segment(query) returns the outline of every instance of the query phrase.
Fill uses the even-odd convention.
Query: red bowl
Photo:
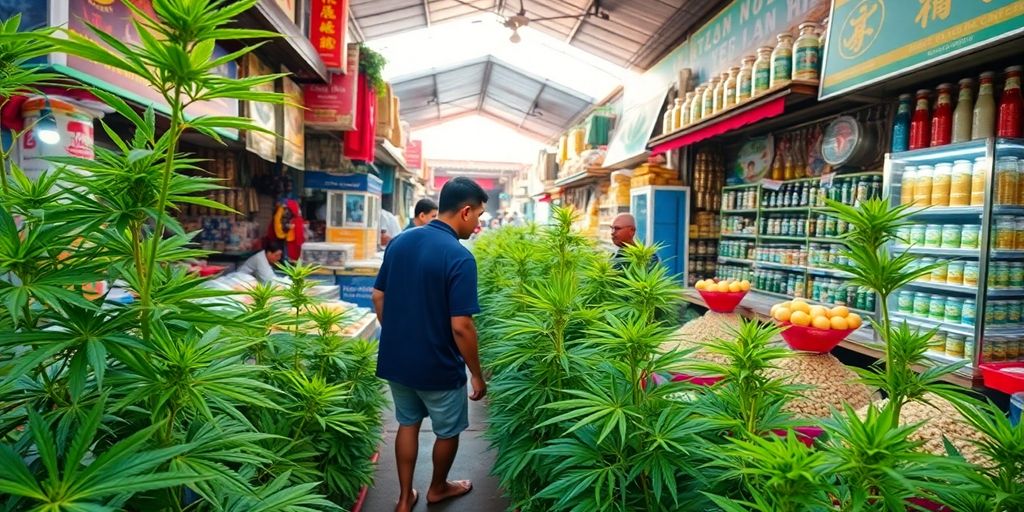
[[[835,347],[856,329],[839,330],[831,329],[820,329],[812,327],[796,326],[786,322],[781,322],[784,327],[781,335],[790,347],[795,350],[822,353],[826,353]]]
[[[672,382],[684,381],[699,386],[710,386],[715,384],[724,379],[724,376],[717,375],[709,376],[701,376],[678,373],[672,372]]]
[[[710,310],[719,313],[729,313],[733,312],[748,292],[709,292],[702,290],[698,290]]]
[[[1007,368],[1020,368],[1024,367],[1024,362],[1002,362],[1000,363],[986,363],[978,365],[982,372],[985,386],[1011,395],[1018,392],[1024,391],[1024,374],[1012,373],[1002,371]]]
[[[819,427],[809,427],[796,427],[792,429],[796,433],[797,439],[807,446],[812,447],[815,439],[821,436],[825,431]],[[783,429],[773,430],[773,433],[781,437],[785,437],[788,431]]]
[[[918,507],[921,507],[926,510],[934,512],[951,512],[951,509],[940,504],[924,498],[908,498],[907,501]],[[915,510],[921,510],[918,508],[908,506],[907,511]]]

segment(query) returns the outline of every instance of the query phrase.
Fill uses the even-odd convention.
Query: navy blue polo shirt
[[[453,390],[466,384],[465,363],[455,343],[451,327],[451,317],[470,316],[480,312],[477,296],[477,271],[474,257],[459,241],[454,230],[442,221],[434,220],[423,227],[404,232],[389,243],[374,288],[385,293],[377,369],[378,377],[420,390]]]

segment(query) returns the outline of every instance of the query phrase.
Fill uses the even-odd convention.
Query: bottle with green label
[[[719,88],[719,77],[713,77],[705,89],[703,93],[701,105],[701,118],[704,119],[711,117],[714,113],[714,102],[715,90]]]
[[[772,64],[772,55],[773,49],[770,47],[762,47],[757,50],[757,57],[754,63],[753,72],[753,80],[751,97],[756,97],[762,94],[769,89]]]
[[[753,75],[755,56],[747,56],[742,59],[741,66],[737,78],[735,105],[750,99],[752,93]]]
[[[793,79],[816,81],[819,78],[820,42],[817,35],[818,25],[812,22],[806,22],[799,25],[800,35],[795,42],[793,51],[794,59]]]
[[[771,66],[770,73],[769,88],[773,88],[788,83],[792,77],[793,51],[793,36],[789,33],[782,33],[777,36],[778,43],[771,55]]]

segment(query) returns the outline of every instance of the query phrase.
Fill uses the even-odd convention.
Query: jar
[[[726,87],[725,83],[729,77],[729,72],[724,72],[718,77],[718,81],[715,85],[712,97],[712,112],[716,114],[722,111],[724,107],[725,87]]]
[[[683,110],[684,98],[677,98],[675,101],[675,105],[672,110],[673,114],[673,120],[672,129],[673,131],[677,130],[682,127],[682,112]]]
[[[663,116],[662,123],[662,134],[668,134],[674,131],[673,122],[673,117],[675,112],[678,112],[678,110],[673,108],[668,108]]]
[[[926,226],[924,247],[931,248],[941,248],[942,238],[942,225],[934,224],[930,224]]]
[[[990,284],[997,288],[1008,288],[1010,281],[1010,270],[1008,262],[997,262],[992,265],[993,269],[990,275]]]
[[[952,164],[948,163],[940,163],[935,165],[933,173],[931,194],[930,199],[930,204],[934,206],[950,206],[950,199],[952,172]]]
[[[745,56],[742,60],[736,83],[736,98],[735,103],[738,104],[750,100],[752,91],[754,65],[756,58],[755,56]]]
[[[948,334],[943,331],[936,331],[933,335],[928,345],[928,349],[933,352],[944,353]]]
[[[966,336],[964,344],[964,353],[963,358],[973,362],[976,348],[976,344],[975,340],[973,336]]]
[[[1016,325],[1022,323],[1022,316],[1024,316],[1024,303],[1020,300],[1012,300],[1007,302],[1008,314],[1007,312],[1008,323]]]
[[[1008,309],[1006,301],[993,301],[991,305],[992,315],[992,325],[1004,325],[1008,324]]]
[[[901,179],[900,204],[911,204],[914,200],[914,190],[916,183],[916,166],[906,166],[902,174]]]
[[[938,260],[936,266],[932,269],[930,277],[930,281],[937,283],[943,283],[947,282],[948,268],[948,262],[945,260]]]
[[[995,134],[996,109],[994,95],[994,84],[995,72],[985,72],[980,75],[979,83],[980,82],[978,94],[975,103],[972,118],[972,140],[983,139],[991,137]]]
[[[1018,192],[1018,176],[1017,161],[1016,157],[1010,156],[997,158],[995,169],[996,189],[996,205],[1012,205],[1016,204]]]
[[[979,275],[980,271],[978,262],[967,261],[964,265],[963,282],[964,286],[971,287],[977,287],[978,285]]]
[[[918,265],[914,268],[918,269],[930,266],[936,263],[936,259],[929,257],[925,257],[918,260]],[[931,281],[931,272],[926,272],[920,276],[919,276],[918,280],[923,281]]]
[[[972,169],[972,163],[968,160],[957,160],[953,162],[949,201],[949,206],[966,206],[970,205],[971,193]]]
[[[962,319],[962,312],[964,301],[964,299],[956,297],[948,297],[945,301],[945,307],[943,321],[950,323],[960,324]]]
[[[909,150],[914,150],[929,147],[930,143],[931,127],[931,120],[929,108],[929,101],[931,94],[930,90],[922,89],[917,91],[914,110],[911,118]]]
[[[922,246],[925,244],[926,232],[926,225],[922,224],[915,224],[910,227],[910,245]]]
[[[714,112],[714,98],[717,89],[720,94],[719,77],[713,77],[703,92],[701,104],[701,118],[706,119],[713,116]]]
[[[959,81],[959,92],[957,104],[953,114],[953,126],[952,143],[963,142],[971,140],[971,133],[973,109],[974,104],[973,95],[974,80],[970,78],[964,78]]]
[[[930,295],[922,292],[918,292],[914,293],[913,310],[914,315],[924,318],[928,316],[930,308]]]
[[[1021,76],[1024,69],[1018,65],[1005,68],[1005,75],[1004,90],[1000,97],[996,133],[996,137],[1013,138],[1020,138],[1022,133],[1021,120],[1021,114],[1024,107],[1024,99],[1021,92]]]
[[[891,152],[900,152],[909,150],[909,142],[914,96],[910,94],[900,94],[897,111],[894,117],[893,130],[893,135],[891,147]]]
[[[1010,216],[996,216],[995,229],[995,240],[993,247],[1000,250],[1013,250],[1015,246],[1015,235],[1016,223],[1014,217]]]
[[[964,299],[964,302],[961,314],[961,324],[972,326],[976,324],[976,303],[975,299]]]
[[[730,69],[723,88],[722,109],[727,109],[735,105],[737,101],[737,81],[741,67],[732,67]]]
[[[782,33],[777,36],[777,44],[772,52],[771,57],[772,66],[770,72],[769,88],[774,88],[787,83],[791,81],[792,77],[793,57],[793,36],[789,33]]]
[[[993,350],[992,346],[994,342],[990,340],[983,340],[981,347],[981,362],[991,362],[992,360]]]
[[[969,249],[975,249],[979,248],[980,242],[980,225],[964,225],[961,231],[961,243],[960,248]]]
[[[1018,168],[1018,194],[1016,204],[1024,206],[1024,184],[1024,163],[1024,158],[1019,158],[1017,162]]]
[[[901,226],[897,228],[896,237],[898,244],[896,245],[909,245],[911,237],[910,232],[910,226]]]
[[[773,48],[769,47],[760,47],[757,51],[757,57],[754,63],[753,72],[753,80],[751,97],[757,97],[767,91],[770,87],[772,64],[772,58]]]
[[[1016,217],[1015,226],[1015,235],[1014,248],[1017,250],[1024,250],[1024,217]]]
[[[937,97],[932,114],[931,125],[930,146],[934,147],[950,144],[952,135],[952,122],[953,110],[951,97],[954,86],[949,83],[944,83],[937,86]]]
[[[811,22],[806,22],[799,25],[799,36],[794,44],[793,53],[793,78],[801,80],[817,81],[819,77],[820,61],[820,50],[821,44],[817,34],[819,28],[818,24]]]
[[[971,198],[971,206],[979,206],[984,205],[986,184],[986,174],[988,170],[988,161],[986,157],[979,157],[975,159],[972,169]]]
[[[962,226],[955,224],[947,224],[942,226],[941,240],[940,247],[943,248],[950,248],[954,249],[960,247],[962,239]]]
[[[953,333],[948,333],[945,348],[946,354],[951,357],[962,358],[964,357],[965,345],[966,338],[964,335]]]
[[[910,314],[914,313],[914,293],[907,290],[902,290],[898,292],[897,299],[897,311],[901,313]]]
[[[690,106],[690,120],[691,124],[695,124],[703,119],[702,110],[702,104],[704,93],[707,87],[707,84],[702,84],[695,89],[693,99]]]
[[[928,317],[933,320],[942,321],[945,316],[945,309],[946,297],[942,295],[934,294],[930,296]]]
[[[1024,288],[1024,263],[1020,262],[1011,262],[1009,266],[1009,287],[1014,288]]]
[[[954,261],[949,262],[947,266],[946,283],[950,285],[963,286],[965,262],[961,261]]]
[[[1021,355],[1020,348],[1021,347],[1020,340],[1014,339],[1007,339],[1006,342],[1005,356],[1007,361],[1014,361],[1018,359]]]
[[[933,166],[923,165],[918,167],[914,192],[914,205],[920,207],[930,205],[931,199],[933,172]]]
[[[692,123],[691,118],[691,114],[692,104],[694,96],[694,92],[687,92],[680,112],[680,127],[688,126]]]

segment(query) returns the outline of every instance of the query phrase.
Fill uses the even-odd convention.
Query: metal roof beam
[[[516,129],[521,129],[527,120],[531,115],[536,108],[539,99],[547,87],[547,83],[545,81],[540,89],[531,103],[531,105]]]
[[[586,14],[590,12],[594,7],[596,0],[591,0],[584,11],[584,15],[579,18],[575,23],[567,36],[565,41],[567,44],[571,43],[580,29],[583,23],[587,17]]]
[[[431,27],[431,18],[429,4],[429,0],[422,0],[423,5],[424,15],[426,23],[426,27],[429,28]]]
[[[485,100],[487,96],[487,91],[489,87],[493,66],[493,61],[488,60],[484,71],[484,75],[481,84],[480,96],[476,110],[481,111]]]
[[[354,30],[357,37],[357,42],[365,42],[366,39],[361,27],[351,8],[349,8],[349,20]]]
[[[441,104],[439,98],[439,92],[437,78],[437,74],[434,74],[433,76],[434,100],[436,104],[437,110],[437,118],[440,119],[441,117]]]

